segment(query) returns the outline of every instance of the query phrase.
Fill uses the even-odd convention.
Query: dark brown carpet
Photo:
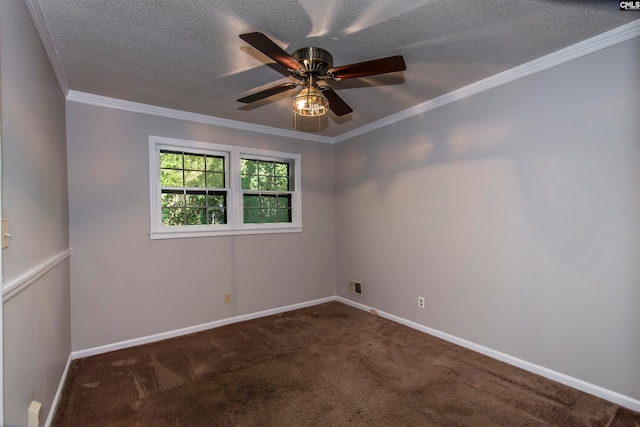
[[[640,426],[640,414],[428,335],[336,302],[223,327],[183,337],[73,361],[53,426],[297,426]]]

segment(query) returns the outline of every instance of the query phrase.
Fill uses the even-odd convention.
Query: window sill
[[[151,231],[149,234],[151,240],[163,239],[186,238],[222,236],[245,235],[270,234],[291,233],[302,232],[302,226],[296,226],[276,227],[270,226],[268,227],[262,227],[234,229],[214,230],[174,231]]]

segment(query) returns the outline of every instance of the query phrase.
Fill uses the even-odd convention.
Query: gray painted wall
[[[9,248],[3,250],[3,277],[6,285],[54,256],[69,248],[64,98],[24,2],[16,0],[0,1],[0,71],[2,126],[2,217],[9,218],[12,240]],[[4,360],[4,426],[26,426],[28,405],[33,399],[43,403],[43,417],[47,416],[71,349],[70,336],[70,290],[68,259],[59,264],[21,293],[4,304],[3,322]]]
[[[335,295],[333,146],[266,135],[68,102],[67,121],[71,241],[74,252],[71,263],[72,291],[72,344],[74,350],[81,350],[264,310]],[[301,153],[302,167],[302,212],[304,229],[302,233],[212,237],[160,240],[149,240],[149,135]],[[229,290],[233,293],[233,304],[224,305],[222,295]]]
[[[634,39],[339,144],[335,147],[337,294],[358,302],[640,400],[640,285],[640,120],[640,38]],[[364,282],[364,297],[355,297],[345,292],[348,277]],[[417,296],[426,296],[426,310],[417,308]]]
[[[68,154],[65,150],[64,100],[22,1],[0,1],[0,73],[3,132],[3,216],[11,218],[12,246],[3,252],[5,283],[68,247],[67,211],[74,255],[4,306],[5,376],[5,425],[25,425],[28,401],[35,399],[45,402],[45,417],[70,350],[80,350],[332,295],[336,293],[396,315],[639,399],[640,377],[635,361],[640,360],[639,309],[640,197],[636,186],[640,182],[639,47],[638,38],[334,146],[246,132],[68,102],[66,114]],[[149,241],[148,135],[171,137],[301,153],[303,166],[303,233],[161,240]],[[366,294],[361,299],[345,293],[347,277],[363,280]],[[427,297],[427,310],[417,309],[416,296]],[[223,305],[225,291],[234,292],[234,304]],[[73,281],[71,309],[69,305],[69,273]],[[67,163],[70,195],[67,205]]]

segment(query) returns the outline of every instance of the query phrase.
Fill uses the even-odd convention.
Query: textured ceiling
[[[267,126],[336,136],[576,43],[637,19],[639,14],[620,11],[618,1],[506,0],[361,0],[188,0],[30,0],[40,9],[67,87],[71,90]],[[283,93],[249,105],[236,102],[240,97],[291,79],[283,68],[239,38],[239,34],[256,31],[263,32],[289,53],[298,48],[308,46],[320,47],[332,52],[335,66],[400,54],[405,58],[407,70],[403,72],[329,83],[355,111],[338,118],[331,113],[321,118],[295,118],[290,108],[294,91]]]

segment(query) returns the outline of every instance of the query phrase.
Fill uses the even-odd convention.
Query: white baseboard
[[[378,316],[445,340],[549,379],[630,409],[640,412],[640,401],[630,397],[521,359],[483,346],[394,315],[375,309]],[[224,319],[180,329],[73,352],[71,354],[48,418],[44,427],[48,427],[59,399],[69,366],[72,360],[163,340],[219,327],[231,324],[308,307],[332,301],[337,301],[361,310],[369,312],[374,308],[361,304],[340,296],[332,296],[310,301]]]
[[[335,300],[336,296],[332,296],[323,298],[253,313],[228,318],[206,323],[184,328],[138,338],[127,340],[83,350],[75,351],[71,353],[71,359],[73,360],[117,350],[150,343],[219,327],[240,322],[272,315],[317,305]]]
[[[492,349],[483,346],[446,333],[433,329],[417,323],[350,300],[343,297],[337,296],[335,300],[348,305],[369,312],[373,309],[375,309],[378,316],[395,322],[461,346],[482,354],[568,386],[638,412],[640,412],[640,401],[630,397],[564,374]]]
[[[62,375],[48,414],[47,418],[45,422],[44,427],[49,427],[53,421],[53,418],[63,391],[66,380],[68,373],[72,360],[71,354],[70,354],[67,361],[66,365],[63,371]]]

